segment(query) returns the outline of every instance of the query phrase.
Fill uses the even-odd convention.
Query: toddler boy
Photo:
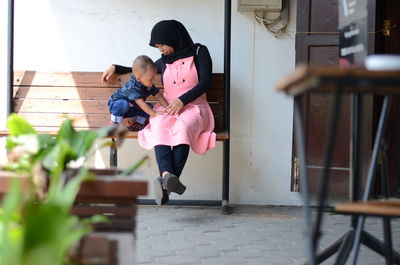
[[[159,89],[154,86],[153,81],[156,74],[156,67],[153,61],[148,56],[142,55],[133,60],[132,71],[133,74],[129,80],[120,88],[115,91],[108,102],[109,110],[111,114],[111,122],[119,124],[124,118],[131,117],[133,120],[128,122],[128,129],[132,131],[138,131],[144,128],[148,122],[149,116],[154,117],[157,113],[152,108],[152,104],[144,102],[148,96],[153,95],[162,106],[166,107],[168,103],[160,92]]]

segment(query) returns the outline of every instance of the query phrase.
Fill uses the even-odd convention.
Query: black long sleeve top
[[[206,46],[200,46],[198,53],[195,57],[195,63],[199,79],[199,83],[190,90],[179,97],[179,99],[183,102],[184,106],[197,98],[203,94],[211,87],[212,77],[212,61],[208,50]],[[160,58],[155,62],[157,69],[157,73],[163,74],[166,68],[166,66],[162,58]],[[123,74],[131,72],[133,68],[119,65],[115,65],[115,72],[119,74]]]

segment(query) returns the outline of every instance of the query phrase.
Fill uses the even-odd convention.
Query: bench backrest
[[[14,111],[24,117],[39,131],[56,131],[64,119],[68,117],[75,119],[74,125],[79,129],[94,129],[105,126],[110,123],[110,115],[108,109],[107,102],[110,96],[117,88],[121,87],[131,74],[119,75],[115,75],[105,84],[101,83],[101,72],[47,72],[25,71],[15,71],[14,76]],[[224,95],[223,74],[213,74],[212,86],[207,93],[207,97],[215,117],[215,131],[220,131],[223,129],[224,107]],[[158,75],[155,85],[162,89],[162,85],[160,81],[160,76]],[[149,97],[148,101],[154,101],[154,98]]]

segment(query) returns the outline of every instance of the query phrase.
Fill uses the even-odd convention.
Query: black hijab
[[[188,32],[182,23],[175,20],[164,20],[157,23],[153,28],[151,32],[151,37],[149,45],[155,47],[155,44],[164,44],[170,46],[174,48],[174,53],[170,55],[162,55],[162,59],[163,59],[165,63],[171,63],[179,59],[184,58],[195,55],[197,49],[200,44],[194,44]]]

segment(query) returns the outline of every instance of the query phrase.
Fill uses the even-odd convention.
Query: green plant
[[[3,200],[0,212],[0,265],[59,265],[72,264],[68,257],[69,250],[84,236],[92,231],[92,223],[106,221],[103,216],[95,216],[88,220],[81,220],[70,212],[82,181],[97,177],[84,167],[80,167],[76,176],[66,181],[64,174],[70,162],[82,158],[87,159],[90,151],[96,139],[104,138],[113,131],[116,127],[106,127],[96,131],[75,131],[72,120],[66,120],[60,128],[56,136],[45,134],[38,134],[26,120],[13,113],[6,122],[10,133],[5,146],[9,150],[8,161],[3,170],[15,172],[25,177],[14,178],[10,186],[9,191]],[[129,176],[146,158],[131,166],[124,174]]]

